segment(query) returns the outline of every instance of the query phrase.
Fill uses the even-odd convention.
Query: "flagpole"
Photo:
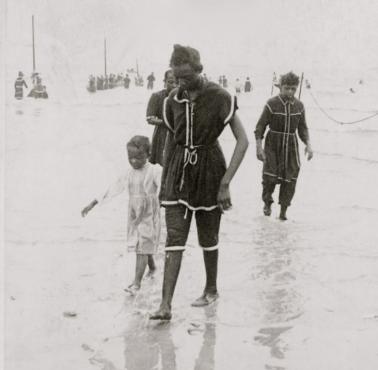
[[[303,82],[304,76],[304,74],[303,71],[301,75],[300,86],[298,99],[300,100],[301,96]]]
[[[33,72],[34,74],[36,69],[35,56],[35,46],[34,29],[34,15],[32,15],[32,39],[33,55]]]
[[[107,52],[106,37],[104,40],[104,59],[105,73],[105,77],[107,77]]]

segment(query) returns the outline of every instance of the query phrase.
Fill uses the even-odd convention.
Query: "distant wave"
[[[345,205],[338,207],[341,209],[351,209],[359,211],[366,211],[372,213],[378,213],[378,208],[366,207],[358,205],[354,205],[346,206]]]
[[[19,244],[19,245],[24,244],[30,244],[33,246],[40,244],[57,244],[61,245],[63,244],[86,243],[122,243],[126,243],[124,238],[114,239],[103,239],[97,238],[99,239],[83,237],[71,239],[43,239],[39,240],[19,239],[12,239],[10,238],[5,240],[6,243]]]
[[[362,158],[354,156],[349,156],[339,153],[331,153],[316,151],[316,154],[320,154],[321,155],[335,157],[346,158],[358,161],[360,161],[372,164],[378,164],[378,160],[365,158]]]
[[[349,126],[349,130],[341,131],[340,129],[336,130],[336,129],[317,128],[311,127],[311,131],[320,132],[332,133],[341,134],[378,134],[378,127],[377,130],[371,129],[353,129],[351,130]]]
[[[325,109],[332,111],[346,111],[362,113],[371,114],[372,114],[378,111],[377,110],[369,109],[348,108],[346,107],[332,107],[324,106]],[[308,104],[307,105],[307,110],[310,109],[318,110],[318,108],[316,105]]]

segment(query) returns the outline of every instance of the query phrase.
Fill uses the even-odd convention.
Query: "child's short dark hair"
[[[132,137],[127,144],[127,149],[132,149],[136,150],[140,153],[144,152],[145,153],[149,156],[151,151],[151,145],[148,137],[144,136],[137,135],[133,137]]]
[[[175,43],[173,52],[170,61],[170,67],[183,65],[184,64],[189,64],[196,72],[201,73],[203,69],[203,67],[200,61],[200,56],[199,51],[189,46],[185,47]]]
[[[281,75],[280,80],[280,85],[297,86],[299,85],[299,77],[291,71],[283,75]]]

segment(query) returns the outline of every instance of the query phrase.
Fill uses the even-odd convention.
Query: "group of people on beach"
[[[147,123],[155,126],[151,145],[148,136],[135,136],[129,140],[126,147],[130,169],[124,174],[103,194],[96,198],[81,211],[85,217],[92,208],[109,200],[125,191],[129,192],[128,221],[128,238],[135,246],[137,256],[134,282],[125,290],[133,295],[140,289],[143,276],[148,265],[150,275],[156,271],[156,265],[153,257],[157,250],[160,234],[160,206],[165,208],[166,239],[164,273],[161,304],[158,310],[150,315],[150,320],[170,320],[172,301],[191,224],[192,218],[196,221],[199,244],[203,251],[206,279],[204,290],[191,306],[205,307],[218,299],[217,281],[219,232],[222,214],[231,208],[230,184],[244,157],[249,144],[248,137],[237,113],[238,108],[237,97],[230,94],[224,87],[205,78],[199,52],[194,48],[175,45],[170,61],[170,68],[164,75],[165,88],[151,95],[147,109]],[[305,145],[308,159],[313,157],[303,103],[294,97],[300,78],[291,72],[280,77],[279,85],[280,93],[267,101],[255,130],[257,157],[263,164],[262,198],[264,203],[263,211],[266,216],[271,216],[274,187],[279,186],[280,221],[287,220],[286,212],[293,198],[300,167],[297,133]],[[231,159],[227,165],[218,139],[228,125],[235,139],[235,145]]]
[[[238,78],[235,79],[234,85],[235,93],[238,95],[242,92],[248,93],[252,91],[253,87],[251,82],[250,77],[247,77],[243,85],[242,81]],[[218,82],[220,86],[226,89],[229,87],[228,84],[228,80],[226,76],[224,75],[220,75],[222,76],[219,76]]]
[[[42,79],[39,73],[34,72],[31,77],[33,86],[28,95],[28,97],[33,97],[39,99],[47,99],[48,97],[46,86],[42,84]],[[24,87],[29,88],[25,81],[23,72],[19,70],[18,75],[15,81],[14,87],[15,89],[15,99],[22,100],[24,96]]]
[[[131,79],[128,73],[125,74],[121,73],[117,74],[111,73],[108,75],[103,75],[95,76],[91,74],[88,79],[87,91],[91,92],[95,92],[98,90],[104,90],[111,89],[122,86],[126,89],[130,88]],[[155,77],[153,71],[147,78],[147,89],[152,90],[154,86]],[[134,79],[135,86],[139,87],[143,87],[144,83],[143,75],[137,74]]]

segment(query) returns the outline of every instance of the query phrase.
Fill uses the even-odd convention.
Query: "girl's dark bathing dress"
[[[218,210],[217,197],[222,179],[226,171],[226,162],[221,148],[219,144],[218,139],[226,125],[233,119],[237,106],[236,98],[232,96],[225,90],[215,83],[202,81],[198,95],[194,101],[190,101],[186,92],[178,89],[173,90],[164,102],[163,115],[165,123],[171,133],[172,138],[169,147],[169,151],[166,156],[167,160],[164,170],[162,183],[161,202],[166,208],[179,205],[190,211],[195,211],[199,214],[204,212],[210,215],[211,211]],[[169,243],[169,226],[167,218],[168,236],[168,245],[174,243]],[[184,244],[183,240],[178,244]]]

